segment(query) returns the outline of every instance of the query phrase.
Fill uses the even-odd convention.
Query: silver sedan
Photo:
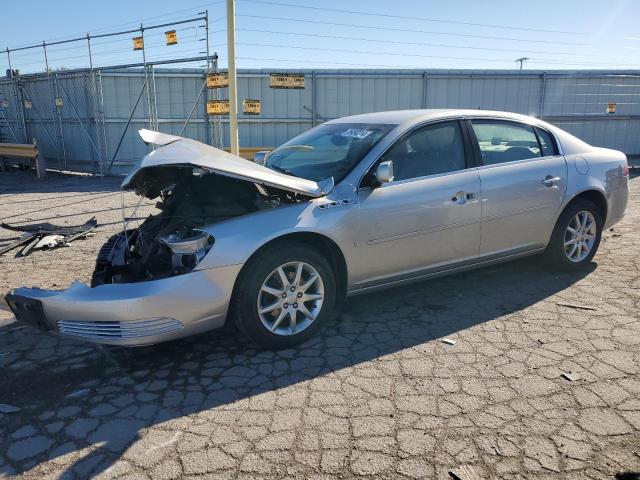
[[[62,292],[20,287],[6,296],[17,319],[38,327],[96,343],[123,345],[151,344],[215,329],[230,321],[257,343],[270,348],[284,348],[306,340],[337,312],[347,296],[470,269],[534,254],[543,254],[550,267],[575,271],[591,261],[598,247],[602,231],[622,219],[628,200],[628,166],[624,153],[592,146],[541,120],[511,113],[469,110],[409,110],[366,114],[332,120],[303,133],[270,152],[262,152],[253,163],[190,139],[141,130],[143,140],[158,147],[140,161],[123,182],[122,188],[158,201],[159,213],[109,239],[99,253],[91,286],[77,283]]]

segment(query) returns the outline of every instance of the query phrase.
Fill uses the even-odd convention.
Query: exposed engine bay
[[[148,199],[158,199],[156,206],[160,213],[147,217],[136,229],[128,229],[110,238],[100,250],[91,283],[92,287],[107,283],[128,283],[160,279],[189,272],[200,262],[215,243],[215,239],[200,228],[226,219],[251,213],[261,209],[277,207],[281,204],[299,201],[301,197],[297,194],[273,188],[268,189],[253,183],[216,174],[205,169],[189,165],[153,167],[140,172],[135,185],[136,193]]]

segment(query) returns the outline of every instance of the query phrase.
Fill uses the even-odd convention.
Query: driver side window
[[[466,168],[462,133],[458,121],[449,121],[421,127],[397,141],[383,156],[382,161],[393,161],[394,181],[398,181],[451,172],[462,170]]]

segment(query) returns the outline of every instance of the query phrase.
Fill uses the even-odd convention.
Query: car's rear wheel
[[[321,253],[300,243],[282,242],[267,248],[250,261],[239,279],[234,300],[234,312],[235,320],[240,330],[257,343],[266,348],[285,348],[296,345],[308,339],[330,318],[336,302],[336,281],[330,262]]]
[[[558,220],[546,251],[548,262],[552,267],[569,271],[581,269],[590,262],[596,253],[600,242],[603,225],[602,215],[599,209],[594,203],[587,200],[579,200],[566,208]]]

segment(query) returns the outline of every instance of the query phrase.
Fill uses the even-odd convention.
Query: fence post
[[[421,108],[425,109],[427,108],[428,94],[428,75],[427,71],[423,71],[422,78],[423,87],[422,92],[422,104]]]
[[[99,94],[97,99],[99,110],[102,126],[102,140],[104,152],[104,156],[105,160],[109,158],[107,139],[106,127],[105,123],[104,104],[104,97],[103,86],[102,73],[99,69],[97,72],[97,78],[99,90]]]
[[[315,69],[312,72],[312,112],[311,110],[312,116],[312,127],[316,126],[317,120],[317,75]]]
[[[21,127],[24,143],[28,143],[28,138],[25,114],[24,110],[24,106],[16,82],[14,73],[11,62],[10,51],[7,46],[6,52],[8,61],[11,82],[15,100],[16,104],[15,108],[16,110],[16,125],[18,126],[20,119],[22,124]]]
[[[546,90],[546,72],[542,72],[542,85],[541,96],[540,107],[539,118],[542,119],[544,113],[544,109]]]

